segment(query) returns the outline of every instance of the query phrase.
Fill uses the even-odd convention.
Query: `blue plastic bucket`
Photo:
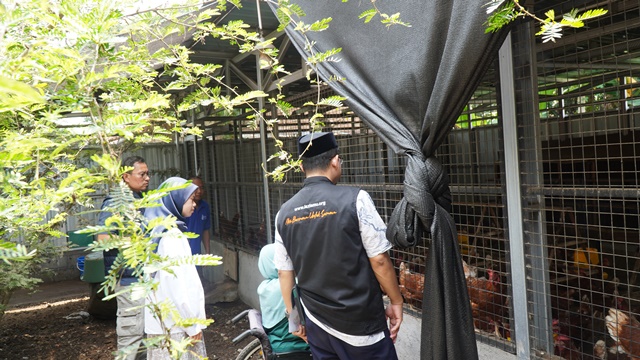
[[[81,256],[77,258],[77,267],[80,272],[80,276],[82,277],[84,272],[85,258],[84,256]]]

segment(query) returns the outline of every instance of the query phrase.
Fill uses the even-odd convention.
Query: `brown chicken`
[[[479,330],[494,332],[498,337],[502,337],[500,329],[503,326],[505,317],[508,315],[507,297],[504,293],[505,290],[501,282],[501,278],[498,272],[489,269],[487,272],[488,279],[470,276],[466,279],[474,320],[474,326]]]
[[[593,348],[593,352],[595,359],[604,360],[606,360],[608,356],[606,342],[603,340],[599,340],[595,343]]]
[[[227,220],[224,215],[221,211],[219,217],[219,228],[220,226],[219,233],[223,239],[229,239],[235,242],[235,241],[239,240],[237,238],[239,235],[238,227],[240,215],[240,213],[235,214],[232,220]]]
[[[632,315],[614,308],[610,308],[608,316],[606,316],[606,324],[611,338],[616,341],[616,345],[621,347],[624,352],[629,355],[630,359],[636,360],[640,360],[640,322]]]
[[[471,277],[477,277],[477,267],[468,265],[464,260],[462,260],[464,273],[465,275],[465,279],[467,279]]]
[[[247,245],[258,250],[268,243],[267,239],[266,230],[266,226],[263,220],[257,230],[253,228],[249,228],[247,232],[248,232],[246,242]]]
[[[401,262],[399,268],[399,287],[402,294],[406,302],[411,304],[416,301],[422,301],[424,288],[424,275],[420,273],[413,272],[407,268],[407,265],[403,262]]]
[[[563,333],[560,324],[559,320],[554,319],[552,324],[554,345],[554,355],[558,356],[564,359],[571,360],[579,360],[583,358],[582,353],[575,344],[570,337]]]

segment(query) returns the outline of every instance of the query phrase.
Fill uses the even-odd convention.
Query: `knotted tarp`
[[[494,57],[507,32],[485,35],[486,9],[483,5],[489,0],[431,0],[377,1],[373,3],[383,14],[399,13],[402,21],[410,23],[411,27],[395,26],[388,28],[376,18],[365,25],[357,16],[373,6],[371,1],[294,0],[307,15],[301,19],[306,25],[325,18],[333,18],[327,30],[303,35],[288,25],[286,32],[302,55],[311,56],[306,44],[313,41],[315,52],[323,52],[335,48],[343,49],[336,57],[341,60],[321,63],[315,70],[338,93],[348,98],[347,104],[393,150],[408,157],[404,183],[404,196],[394,210],[388,225],[387,237],[398,247],[413,247],[426,229],[431,233],[431,243],[426,267],[422,314],[421,359],[437,359],[465,360],[478,359],[471,309],[457,242],[457,234],[452,216],[448,176],[433,153],[444,140]]]

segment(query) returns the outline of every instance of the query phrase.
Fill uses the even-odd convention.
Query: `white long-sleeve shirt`
[[[146,298],[147,303],[160,303],[168,299],[174,304],[181,318],[195,318],[206,319],[204,292],[196,267],[192,265],[186,264],[172,267],[173,274],[165,271],[158,271],[152,276],[159,284],[157,290]],[[157,252],[160,256],[166,256],[172,258],[180,258],[192,255],[187,237],[178,229],[172,229],[164,233],[158,245]],[[159,319],[155,318],[149,308],[145,306],[145,333],[155,335],[162,334],[163,332]],[[171,328],[172,333],[184,332],[189,336],[196,335],[206,327],[198,324],[185,328],[173,326],[176,322],[169,316],[163,320],[166,328]]]

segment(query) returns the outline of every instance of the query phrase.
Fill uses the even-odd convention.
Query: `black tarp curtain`
[[[410,23],[411,27],[396,25],[388,28],[377,18],[366,24],[357,16],[373,6],[371,1],[295,0],[307,15],[299,19],[307,25],[324,18],[332,18],[327,31],[307,33],[307,39],[291,26],[287,26],[287,34],[300,52],[306,56],[310,54],[306,49],[308,40],[314,42],[316,51],[323,52],[333,48],[341,48],[337,61],[323,62],[315,70],[339,94],[348,98],[347,104],[393,151],[408,156],[404,184],[404,197],[394,210],[388,225],[387,237],[399,248],[414,246],[421,239],[423,229],[430,232],[431,241],[426,267],[422,314],[421,359],[478,359],[470,304],[457,242],[457,234],[452,216],[448,178],[441,164],[434,155],[437,148],[445,139],[490,64],[495,58],[506,33],[485,34],[486,0],[432,0],[376,1],[375,5],[385,14],[399,13],[402,21]]]

